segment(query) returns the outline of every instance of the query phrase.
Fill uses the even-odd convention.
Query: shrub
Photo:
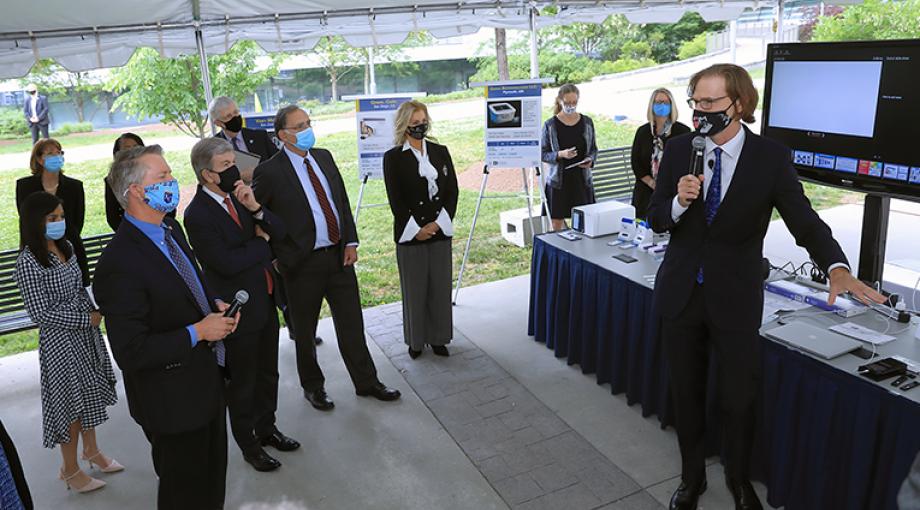
[[[620,54],[622,59],[639,60],[651,58],[652,50],[650,43],[646,41],[629,41],[622,45]]]
[[[93,126],[91,122],[79,122],[77,123],[66,123],[56,129],[53,133],[54,136],[63,136],[75,133],[85,133],[93,131]]]
[[[22,111],[18,108],[0,108],[0,137],[14,138],[27,135],[29,133],[29,129],[23,115]]]
[[[707,49],[707,38],[708,32],[702,32],[689,41],[686,41],[681,44],[678,53],[678,59],[683,60],[705,54]]]

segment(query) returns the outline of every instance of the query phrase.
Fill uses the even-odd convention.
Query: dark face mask
[[[238,116],[233,117],[224,123],[225,129],[231,132],[237,132],[241,131],[243,124],[243,120],[241,115],[236,115]]]
[[[219,176],[220,180],[217,186],[226,193],[230,193],[234,191],[236,182],[242,179],[238,167],[234,165],[217,174]]]
[[[32,95],[36,95],[37,93],[37,91],[30,91],[29,94]]]
[[[407,129],[407,133],[413,138],[419,140],[424,139],[427,133],[429,126],[426,122],[415,126],[409,126]]]
[[[728,109],[732,107],[731,106],[720,112],[706,112],[699,110],[694,110],[692,121],[695,128],[702,135],[710,137],[714,136],[723,131],[730,123],[732,119],[728,114]]]

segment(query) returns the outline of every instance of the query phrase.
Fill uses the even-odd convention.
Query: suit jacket
[[[282,274],[292,273],[310,258],[313,252],[316,240],[316,228],[309,201],[286,152],[282,150],[255,168],[253,187],[258,202],[272,211],[284,224],[287,234],[283,237],[272,237],[271,245],[282,269]],[[310,152],[328,181],[332,196],[331,199],[339,215],[340,246],[358,242],[358,237],[344,182],[331,154],[327,149],[313,148]]]
[[[203,316],[192,294],[175,268],[146,235],[130,222],[124,221],[102,254],[95,271],[93,292],[105,318],[107,333],[113,356],[122,371],[131,417],[149,432],[163,434],[181,433],[204,427],[222,411],[222,374],[208,342],[200,341],[193,348],[186,327],[201,320]],[[163,222],[172,228],[171,235],[193,264],[213,309],[214,296],[210,292],[178,222],[168,216]]]
[[[418,174],[419,163],[412,150],[403,150],[402,146],[394,147],[385,153],[383,161],[384,176],[389,205],[394,216],[394,241],[398,243],[411,217],[421,227],[435,220],[443,207],[452,221],[455,215],[459,192],[455,170],[447,147],[426,140],[429,161],[437,171],[437,179],[438,193],[430,199],[428,192],[427,180]],[[436,235],[426,241],[413,240],[405,244],[413,244],[448,239],[440,229]]]
[[[37,123],[33,124],[41,125],[49,125],[49,112],[50,108],[47,96],[39,95],[36,104],[36,115],[39,119]],[[31,96],[27,95],[23,110],[24,117],[29,125],[32,126],[31,115]]]
[[[760,327],[763,304],[763,243],[774,207],[778,210],[798,245],[804,247],[823,270],[836,263],[847,263],[846,257],[827,226],[815,212],[805,194],[792,165],[789,150],[778,142],[755,135],[745,127],[746,137],[731,183],[711,224],[706,223],[703,196],[693,202],[677,223],[672,220],[671,210],[679,179],[688,173],[692,134],[675,137],[668,142],[661,162],[656,189],[652,197],[648,217],[654,232],[671,231],[671,240],[656,280],[654,302],[663,317],[674,318],[684,309],[694,286],[699,268],[704,270],[704,294],[707,306],[718,326],[729,329],[755,330]]]
[[[259,155],[263,162],[279,152],[277,146],[272,142],[270,134],[266,131],[246,128],[242,128],[241,133],[244,140],[248,148],[248,152]],[[222,130],[214,136],[227,140],[227,137]]]
[[[85,196],[82,181],[68,177],[62,173],[59,177],[59,184],[55,195],[62,200],[65,214],[66,226],[65,237],[72,245],[83,276],[83,285],[88,286],[90,282],[87,259],[81,236],[85,215]],[[16,200],[17,210],[21,212],[21,207],[25,199],[34,192],[44,191],[40,173],[18,179],[16,183]],[[21,223],[19,232],[22,232]]]
[[[255,234],[255,224],[260,225],[270,237],[284,237],[285,232],[281,221],[267,209],[263,207],[263,220],[256,220],[250,212],[231,195],[231,200],[239,216],[242,228],[235,223],[227,211],[203,190],[199,184],[198,190],[185,212],[183,221],[191,244],[195,251],[210,289],[226,303],[230,303],[238,290],[246,290],[250,297],[241,316],[237,332],[261,331],[268,313],[275,313],[272,297],[268,292],[266,273],[273,275],[271,262],[273,258],[269,244]]]

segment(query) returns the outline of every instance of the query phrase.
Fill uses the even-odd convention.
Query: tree
[[[802,17],[804,21],[799,27],[799,41],[804,42],[812,41],[814,29],[820,21],[826,17],[834,17],[843,13],[844,7],[833,5],[824,5],[824,12],[822,16],[820,6],[804,7]]]
[[[681,45],[686,41],[691,40],[699,34],[705,32],[718,32],[724,30],[726,25],[722,22],[708,23],[696,12],[686,12],[677,23],[669,24],[651,24],[645,25],[640,28],[641,37],[651,45],[653,59],[659,62],[668,62],[676,59]]]
[[[608,17],[600,23],[576,23],[551,27],[546,30],[546,37],[550,45],[561,51],[571,52],[577,55],[610,60],[616,60],[620,58],[623,45],[640,40],[641,35],[637,26],[630,23],[623,15],[614,15]],[[549,7],[544,10],[550,15],[554,14],[555,8]]]
[[[319,60],[330,79],[332,101],[338,101],[338,83],[341,78],[361,65],[361,60],[352,47],[340,36],[324,36],[311,51]]]
[[[161,57],[154,49],[143,48],[138,50],[125,67],[114,70],[111,85],[120,94],[113,107],[120,107],[128,114],[139,118],[161,116],[163,122],[173,125],[186,134],[203,138],[207,122],[206,103],[197,55],[170,59]],[[243,41],[237,43],[224,54],[208,56],[208,62],[213,94],[229,96],[238,102],[244,102],[260,85],[277,74],[280,56],[272,56],[268,67],[258,71],[256,60],[263,53],[253,41]]]
[[[847,7],[841,15],[830,17],[826,16],[820,19],[814,29],[813,41],[873,40],[919,38],[920,34],[920,0],[889,1],[867,0],[863,4]]]
[[[85,106],[95,100],[105,100],[106,91],[104,81],[95,74],[89,71],[71,72],[50,59],[42,59],[37,62],[26,77],[19,81],[23,87],[32,82],[51,99],[65,99],[70,102],[75,112],[78,122],[85,122]],[[92,118],[94,111],[88,116]]]
[[[495,48],[498,79],[501,80],[509,80],[510,76],[507,47],[507,41],[506,30],[503,28],[495,28]]]
[[[374,63],[386,62],[395,76],[408,76],[418,72],[419,66],[416,62],[402,61],[407,48],[432,44],[432,37],[423,32],[410,33],[402,43],[374,47]],[[370,48],[352,48],[353,56],[364,67],[364,94],[370,94],[370,67],[371,53]]]

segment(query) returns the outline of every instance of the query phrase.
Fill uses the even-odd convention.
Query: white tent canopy
[[[342,35],[351,45],[363,47],[400,43],[413,31],[425,31],[438,38],[469,34],[483,27],[495,27],[526,30],[539,27],[578,22],[601,22],[612,14],[622,13],[633,23],[668,23],[677,21],[687,11],[698,11],[706,21],[725,21],[737,18],[745,8],[768,4],[754,0],[695,1],[691,0],[532,1],[508,0],[449,2],[441,0],[376,0],[339,1],[329,0],[237,0],[230,2],[211,0],[124,0],[114,4],[109,0],[33,0],[6,4],[0,23],[0,78],[19,77],[28,73],[37,58],[51,58],[72,72],[124,65],[138,47],[151,47],[168,57],[183,55],[222,53],[239,40],[253,40],[268,52],[309,50],[325,35]],[[532,11],[550,5],[558,6],[558,15],[531,17]]]

